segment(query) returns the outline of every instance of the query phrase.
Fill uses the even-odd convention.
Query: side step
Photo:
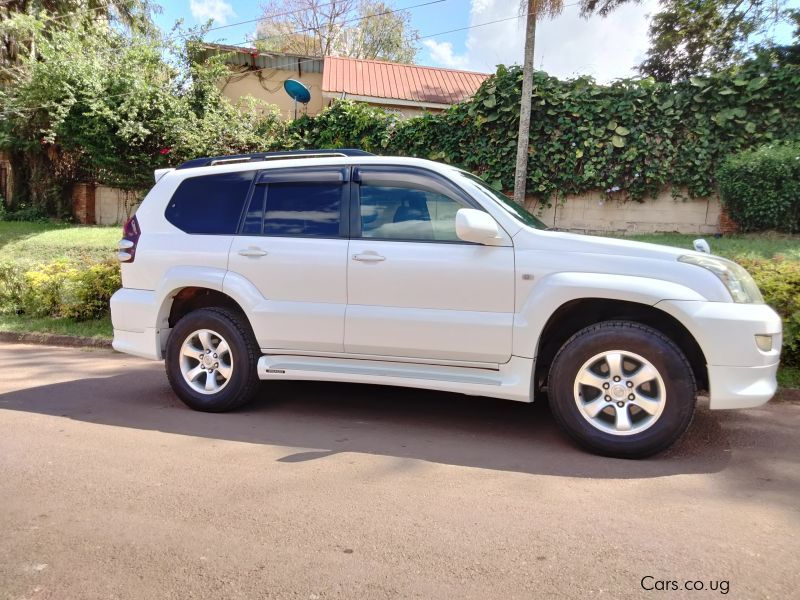
[[[530,382],[531,360],[515,357],[499,370],[374,360],[332,358],[289,355],[264,355],[259,359],[257,367],[259,378],[263,380],[277,379],[346,382],[389,385],[449,391],[474,395],[482,395],[530,402]]]

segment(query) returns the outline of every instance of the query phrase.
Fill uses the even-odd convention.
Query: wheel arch
[[[197,285],[184,285],[170,290],[163,294],[157,318],[161,353],[163,358],[170,331],[182,317],[191,312],[203,308],[217,307],[229,309],[240,315],[244,324],[254,333],[253,325],[242,302],[233,296],[219,289],[201,283]]]
[[[613,320],[625,320],[643,324],[658,330],[672,340],[683,352],[691,366],[699,389],[708,390],[708,375],[706,358],[698,342],[685,326],[674,317],[666,312],[648,304],[621,300],[595,297],[575,299],[564,303],[550,315],[537,342],[534,369],[534,390],[538,391],[545,387],[550,366],[558,351],[571,336],[588,326],[599,322]]]

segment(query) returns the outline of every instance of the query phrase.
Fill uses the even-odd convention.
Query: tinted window
[[[195,234],[232,234],[236,232],[246,198],[254,175],[254,171],[247,171],[187,178],[178,186],[165,211],[165,216],[168,221],[185,232]]]
[[[456,170],[457,175],[463,178],[468,187],[471,187],[495,200],[504,210],[524,223],[529,226],[538,229],[547,229],[548,227],[543,222],[528,211],[522,206],[518,204],[501,192],[494,189],[489,186],[480,178],[472,174],[462,170]]]
[[[291,183],[270,183],[264,187],[259,185],[247,211],[242,233],[248,235],[335,237],[339,236],[339,230],[342,187],[341,183],[326,183],[293,182]]]
[[[448,241],[459,241],[455,229],[455,217],[458,210],[464,206],[452,199],[439,193],[418,188],[404,187],[392,187],[361,185],[360,190],[360,202],[362,237],[370,238],[407,240]]]

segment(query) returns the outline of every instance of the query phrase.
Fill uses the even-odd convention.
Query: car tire
[[[188,406],[195,410],[207,412],[225,412],[236,408],[252,400],[258,390],[257,362],[260,352],[252,331],[241,315],[228,309],[212,307],[195,310],[182,317],[171,331],[168,339],[166,351],[166,371],[169,382],[176,395]]]
[[[556,355],[549,373],[547,391],[552,414],[562,429],[581,446],[597,454],[621,458],[643,458],[662,451],[674,443],[687,429],[693,417],[696,403],[696,385],[692,368],[684,355],[674,342],[655,329],[638,323],[623,321],[607,321],[585,328],[569,338]]]

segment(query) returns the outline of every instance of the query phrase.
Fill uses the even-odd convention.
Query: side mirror
[[[490,240],[499,238],[499,231],[497,223],[490,215],[485,212],[475,209],[462,208],[457,211],[455,223],[457,236],[462,240],[481,244],[485,244]]]

